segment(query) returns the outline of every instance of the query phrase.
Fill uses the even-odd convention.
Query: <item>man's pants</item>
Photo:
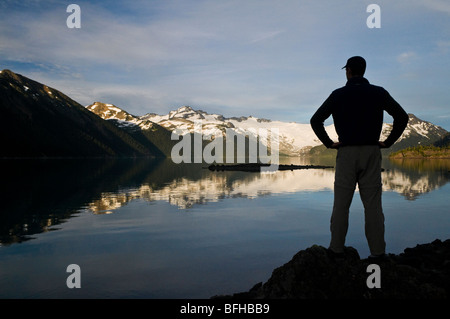
[[[357,183],[361,199],[364,206],[365,220],[365,233],[371,254],[376,255],[385,253],[384,228],[384,215],[382,209],[381,197],[382,193],[381,170],[381,154],[379,146],[375,145],[363,145],[361,146],[345,146],[338,149],[338,153],[336,159],[335,180],[334,185],[334,203],[330,226],[331,236],[330,249],[338,253],[343,251],[346,236],[348,228],[349,210],[355,189]]]

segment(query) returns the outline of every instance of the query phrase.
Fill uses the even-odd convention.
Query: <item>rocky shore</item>
[[[346,248],[343,256],[337,256],[329,252],[325,247],[314,245],[295,254],[289,262],[273,271],[272,275],[267,282],[257,284],[248,291],[225,296],[216,296],[212,298],[241,299],[447,299],[450,295],[450,239],[443,241],[437,239],[430,243],[418,245],[413,248],[407,248],[399,255],[389,254],[384,258],[379,260],[361,259],[357,251],[351,247]],[[367,270],[370,264],[375,264],[379,266],[379,279],[380,287],[369,288],[367,282],[375,272]]]

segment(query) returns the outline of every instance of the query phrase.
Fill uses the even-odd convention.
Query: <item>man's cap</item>
[[[364,74],[366,67],[366,62],[364,58],[360,56],[355,56],[348,59],[346,64],[342,69],[349,67],[352,71],[359,73]]]

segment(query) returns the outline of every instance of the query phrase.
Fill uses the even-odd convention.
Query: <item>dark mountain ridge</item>
[[[0,128],[0,158],[71,157],[117,157],[158,156],[162,153],[148,140],[138,141],[129,134],[112,123],[102,119],[78,103],[59,91],[9,70],[2,70],[0,74],[0,112],[3,122]]]

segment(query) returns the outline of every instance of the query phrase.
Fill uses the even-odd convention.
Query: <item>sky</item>
[[[318,1],[296,0],[232,0],[78,1],[0,0],[0,69],[9,69],[59,90],[84,106],[97,101],[114,104],[135,115],[150,113],[164,114],[185,105],[208,112],[227,116],[251,116],[276,120],[308,123],[312,115],[334,89],[344,86],[346,82],[344,66],[348,58],[355,55],[363,56],[367,62],[366,78],[373,84],[384,87],[408,112],[450,130],[450,0],[330,0]],[[72,2],[80,7],[80,28],[68,28],[67,19],[73,12],[66,12]],[[372,3],[380,7],[379,28],[368,28],[367,21],[374,12],[366,9]],[[387,114],[384,121],[392,122]]]

